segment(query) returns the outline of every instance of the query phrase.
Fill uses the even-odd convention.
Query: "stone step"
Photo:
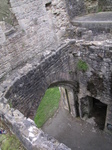
[[[72,21],[72,23],[74,26],[83,27],[93,30],[98,31],[104,30],[105,31],[110,31],[108,30],[112,29],[112,12],[99,12],[101,13],[96,13],[87,15],[80,17],[75,17]]]

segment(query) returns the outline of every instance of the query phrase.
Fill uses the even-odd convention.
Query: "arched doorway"
[[[43,97],[37,110],[37,112],[34,119],[35,121],[35,122],[39,128],[43,126],[43,125],[49,118],[53,117],[53,116],[59,107],[59,106],[64,108],[65,109],[70,113],[72,117],[76,117],[79,116],[78,105],[78,100],[77,93],[73,88],[73,87],[64,83],[65,84],[61,83],[57,83],[50,85],[48,89],[46,91]]]

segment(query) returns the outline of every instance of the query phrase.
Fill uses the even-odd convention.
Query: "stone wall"
[[[82,0],[77,0],[79,1],[75,0],[66,0],[66,4],[68,9],[68,13],[71,19],[75,18],[74,17],[82,15],[86,13],[86,8],[84,4],[84,1]]]
[[[110,0],[99,0],[98,2],[99,10],[104,11],[112,11],[112,1]]]
[[[66,4],[69,16],[70,16],[70,19],[72,19],[78,16],[82,16],[86,14],[98,12],[98,0],[65,0],[66,2]]]
[[[19,110],[15,110],[8,105],[8,104],[4,104],[0,102],[0,116],[13,133],[15,134],[22,143],[27,150],[49,150],[72,150],[63,144],[58,142],[57,140],[50,136],[44,133],[42,130],[37,128],[33,120],[29,119],[30,118],[23,117],[25,116],[18,111]],[[4,98],[4,103],[5,103],[5,99]]]
[[[6,95],[7,98],[10,99],[11,102],[13,107],[19,110],[27,117],[29,117],[34,118],[36,111],[39,105],[40,101],[44,95],[44,94],[48,87],[59,83],[60,86],[66,84],[69,86],[69,84],[74,88],[78,87],[77,86],[77,83],[74,78],[70,75],[69,64],[69,56],[67,52],[69,48],[69,45],[66,45],[62,47],[64,48],[60,48],[56,50],[58,51],[48,57],[46,57],[37,65],[36,61],[29,66],[32,66],[30,71],[25,75],[20,76],[20,80],[19,78],[15,84],[14,82],[14,86],[10,88],[10,89]],[[21,70],[17,71],[20,72],[20,71]]]
[[[68,149],[66,146],[53,139],[35,127],[34,122],[24,117],[34,118],[35,113],[44,94],[47,88],[51,86],[62,86],[67,90],[62,93],[68,93],[67,99],[69,102],[72,116],[78,116],[82,117],[81,103],[85,101],[87,97],[92,97],[97,99],[106,104],[107,104],[107,116],[105,125],[105,129],[107,129],[107,125],[112,126],[112,89],[112,41],[103,39],[96,42],[94,40],[92,31],[88,31],[84,28],[80,28],[72,27],[68,32],[64,42],[61,38],[64,35],[66,28],[69,24],[69,18],[66,11],[66,7],[67,5],[69,16],[72,18],[78,15],[82,15],[86,13],[85,8],[84,1],[81,0],[77,1],[66,1],[66,6],[63,1],[47,0],[44,1],[40,0],[18,0],[20,1],[10,0],[13,14],[14,13],[18,21],[18,26],[14,27],[4,22],[0,22],[0,49],[1,53],[0,58],[0,103],[0,114],[6,123],[22,142],[27,149],[58,149]],[[77,66],[80,61],[87,65],[87,71]],[[8,103],[14,107],[12,109],[6,104]],[[18,111],[19,109],[23,114]],[[60,38],[61,42],[58,42]]]
[[[30,1],[30,0],[26,2],[25,0],[23,1],[16,1],[11,0],[12,11],[14,12],[20,26],[18,26],[14,27],[10,25],[3,22],[0,23],[0,30],[1,34],[0,41],[0,49],[1,53],[0,58],[0,76],[1,80],[4,79],[6,74],[11,71],[15,68],[20,66],[24,66],[27,61],[36,58],[36,59],[40,59],[42,55],[47,55],[56,48],[58,44],[57,43],[55,31],[53,29],[50,23],[50,19],[47,12],[45,8],[45,4],[41,1]]]
[[[65,46],[58,49],[56,53],[45,59],[45,61],[42,61],[39,66],[35,67],[35,69],[31,68],[31,72],[30,70],[26,75],[24,75],[17,80],[10,89],[5,96],[12,102],[13,106],[13,107],[18,109],[28,117],[28,116],[33,118],[38,107],[40,101],[44,94],[46,90],[50,85],[67,86],[67,85],[71,87],[76,95],[75,97],[78,97],[78,102],[80,106],[80,104],[82,99],[85,99],[85,97],[89,96],[97,99],[106,104],[110,107],[112,107],[111,90],[112,86],[111,85],[111,69],[112,63],[111,59],[112,55],[111,50],[111,43],[109,46],[109,43],[105,42],[80,42],[76,43],[71,41],[71,42],[66,45]],[[82,68],[78,68],[79,59],[87,64],[88,68],[85,72]],[[111,123],[112,125],[112,120],[110,116],[111,115],[107,116],[107,122]],[[108,114],[111,114],[110,109],[108,109]],[[81,109],[79,106],[78,110],[79,108],[80,115],[81,113]],[[68,92],[69,94],[69,89]]]
[[[107,104],[107,116],[105,126],[105,131],[107,128],[107,124],[108,124],[112,125],[111,111],[110,111],[112,107],[112,103],[111,86],[111,71],[112,73],[111,67],[112,63],[111,59],[112,57],[111,46],[109,46],[109,43],[95,42],[93,42],[94,44],[91,43],[92,44],[88,45],[89,43],[85,43],[80,45],[79,47],[82,45],[81,49],[80,56],[79,58],[88,64],[89,70],[84,72],[83,70],[82,72],[80,71],[78,72],[79,90],[80,90],[78,96],[79,101],[79,105],[80,117],[83,110],[81,109],[81,105],[82,101],[84,102],[86,102],[86,97],[89,96],[97,99],[101,101],[102,103]],[[78,48],[77,48],[78,51],[80,49]],[[77,55],[75,54],[74,54],[75,56]],[[84,98],[84,101],[83,100]]]
[[[0,3],[0,21],[4,21],[10,24],[15,26],[16,24],[17,26],[17,21],[14,14],[11,12],[10,8],[10,4],[9,0],[1,0]]]
[[[66,1],[66,5],[70,19],[72,20],[74,18],[78,16],[82,16],[87,14],[100,12],[105,11],[112,11],[112,1],[110,0],[64,0]]]
[[[37,59],[39,60],[46,55],[48,55],[54,51],[61,41],[61,38],[64,34],[69,21],[68,16],[66,10],[66,6],[64,2],[64,0],[62,1],[58,1],[58,5],[56,0],[51,1],[45,0],[47,1],[35,0],[32,1],[28,0],[19,0],[21,1],[10,0],[11,6],[11,11],[14,13],[19,25],[17,26],[12,26],[4,22],[0,22],[0,49],[1,53],[0,60],[0,64],[2,64],[0,67],[0,76],[1,80],[4,79],[7,73],[18,67],[23,66],[28,62],[26,61],[30,61],[33,59]],[[48,5],[50,2],[50,6]]]
[[[13,105],[13,107],[19,109],[25,116],[33,118],[38,107],[40,101],[46,90],[49,86],[53,86],[57,85],[60,86],[64,86],[68,91],[68,97],[73,98],[73,93],[74,93],[74,100],[76,100],[79,106],[77,109],[79,109],[79,114],[81,118],[81,109],[80,105],[87,96],[93,97],[99,100],[104,103],[108,106],[107,110],[107,114],[106,123],[105,129],[107,129],[107,124],[112,125],[112,119],[111,115],[112,105],[111,93],[112,89],[112,67],[111,69],[112,64],[111,57],[112,57],[111,46],[111,41],[87,41],[73,40],[71,39],[62,46],[62,45],[57,49],[48,55],[44,56],[40,59],[27,62],[27,64],[21,68],[17,68],[14,70],[12,72],[2,84],[0,85],[2,97],[1,102],[2,102],[1,107],[1,114],[6,122],[12,129],[14,133],[18,134],[20,139],[26,147],[31,147],[33,143],[30,135],[35,138],[35,136],[28,132],[30,127],[28,126],[27,134],[24,135],[20,127],[19,129],[21,123],[19,121],[19,128],[17,123],[14,124],[9,115],[8,117],[5,116],[12,114],[15,120],[15,116],[13,113],[14,109],[11,109],[11,113],[9,106],[3,105],[10,101]],[[88,68],[84,71],[82,68],[78,68],[78,64],[79,60],[83,61],[87,64]],[[72,109],[75,104],[72,99],[71,103]],[[76,112],[75,107],[71,113],[74,115],[74,109]],[[34,142],[38,148],[38,140],[37,143]],[[27,124],[24,124],[26,129]],[[30,145],[25,143],[30,142]],[[72,89],[74,91],[71,95]],[[5,111],[4,115],[3,109]],[[17,122],[18,118],[17,117],[16,122]],[[68,89],[65,87],[69,87]],[[17,116],[19,115],[16,113]],[[22,119],[24,122],[23,118]]]
[[[45,5],[45,6],[50,18],[52,18],[52,24],[53,28],[55,31],[59,42],[62,41],[64,34],[65,36],[66,29],[69,25],[70,24],[69,19],[69,17],[67,11],[65,0],[57,0],[59,1],[55,0],[48,0]]]

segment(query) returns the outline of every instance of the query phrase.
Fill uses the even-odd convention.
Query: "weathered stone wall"
[[[65,45],[60,44],[59,39],[62,37],[69,23],[66,11],[66,6],[68,6],[68,12],[71,18],[75,16],[85,14],[85,6],[83,1],[67,1],[65,6],[62,0],[57,1],[53,0],[52,1],[48,0],[43,1],[41,0],[18,0],[20,1],[10,0],[11,2],[12,11],[14,12],[20,26],[13,27],[3,22],[0,23],[0,52],[1,50],[0,59],[0,96],[1,106],[0,113],[5,122],[10,126],[12,130],[19,138],[23,143],[27,149],[58,149],[68,149],[63,145],[52,139],[49,142],[49,137],[47,136],[41,131],[35,128],[35,125],[31,126],[31,120],[25,118],[18,110],[19,110],[27,117],[33,118],[41,100],[46,90],[49,86],[62,86],[65,88],[68,95],[68,99],[73,101],[69,101],[72,115],[76,117],[79,112],[80,118],[82,112],[81,107],[81,103],[86,100],[87,97],[93,97],[108,105],[107,106],[107,115],[105,128],[108,124],[112,126],[112,83],[112,40],[100,41],[96,42],[94,41],[88,42],[93,39],[93,35],[92,31],[88,31],[84,28],[79,28],[73,27],[67,35],[68,39],[72,34],[73,39],[65,40]],[[88,69],[84,71],[83,69],[78,68],[79,59],[87,63]],[[9,102],[15,108],[10,110],[9,105],[5,104]],[[77,6],[82,6],[75,9],[73,9]],[[14,110],[15,109],[19,109],[15,112]],[[81,40],[82,36],[84,40]]]
[[[0,0],[0,21],[4,21],[12,25],[17,25],[17,21],[14,14],[11,12],[10,8],[10,4],[9,0]]]
[[[57,0],[59,1],[55,0],[48,0],[45,5],[45,6],[50,18],[52,18],[52,24],[53,28],[55,31],[59,42],[62,40],[64,35],[65,35],[66,29],[69,25],[70,24],[69,19],[68,12],[67,14],[67,9],[66,5],[65,0]]]
[[[99,10],[104,11],[112,11],[112,1],[110,0],[98,0],[98,2]]]
[[[48,55],[58,47],[61,38],[65,32],[69,21],[68,16],[66,10],[66,6],[64,2],[64,0],[62,1],[58,1],[58,5],[56,0],[51,1],[45,0],[47,1],[35,0],[32,1],[28,0],[21,0],[17,1],[13,0],[10,0],[11,4],[11,9],[12,11],[15,15],[19,25],[14,27],[10,25],[3,22],[0,23],[0,49],[1,53],[0,58],[0,64],[2,64],[0,67],[0,79],[5,78],[6,74],[16,68],[20,66],[24,66],[27,62],[28,61],[34,59],[34,58],[40,60],[44,55]],[[50,2],[51,6],[48,5]]]
[[[80,56],[79,58],[83,60],[88,64],[89,70],[84,72],[83,71],[79,71],[78,73],[79,89],[80,90],[78,96],[79,102],[80,116],[82,112],[81,108],[81,104],[84,98],[85,103],[86,101],[86,97],[89,96],[95,98],[99,100],[103,103],[107,104],[108,108],[107,109],[107,113],[106,124],[105,129],[107,129],[107,123],[111,125],[112,125],[112,119],[110,114],[111,114],[112,103],[111,84],[111,77],[112,69],[111,71],[112,60],[111,62],[112,56],[111,47],[107,41],[107,43],[99,42],[93,42],[93,44],[85,43],[80,45],[81,51],[79,52]],[[79,49],[77,46],[77,51],[79,51]],[[76,56],[76,54],[73,55]]]
[[[27,116],[34,117],[35,112],[38,107],[39,103],[47,88],[52,84],[60,86],[61,85],[65,86],[67,85],[71,87],[77,95],[78,96],[78,100],[79,106],[81,100],[88,96],[93,97],[97,99],[111,107],[112,103],[111,87],[111,67],[112,63],[111,58],[112,57],[111,46],[109,43],[103,42],[86,42],[80,43],[80,40],[79,43],[71,42],[63,47],[63,48],[58,49],[57,52],[52,55],[47,59],[41,63],[40,64],[37,68],[33,69],[16,81],[15,83],[10,89],[6,95],[6,98],[10,99],[14,107],[18,109]],[[79,60],[83,60],[88,66],[88,70],[86,71],[81,70],[77,68],[77,63],[78,65]],[[111,125],[112,123],[112,119],[108,115],[107,120],[108,123],[109,121]],[[107,113],[111,113],[109,108]],[[81,114],[81,110],[79,110],[80,112]]]
[[[110,0],[65,0],[66,2],[66,4],[69,16],[70,16],[70,19],[72,19],[78,16],[82,16],[86,14],[99,12],[106,11],[112,11],[112,1]]]
[[[40,59],[42,55],[46,55],[48,54],[57,47],[56,36],[50,24],[50,18],[48,17],[48,13],[46,12],[45,5],[46,4],[41,1],[20,1],[11,1],[12,10],[15,14],[17,19],[20,26],[15,28],[6,24],[3,22],[1,22],[0,27],[1,36],[0,39],[0,49],[1,53],[0,58],[0,79],[4,78],[7,73],[15,68],[19,66],[23,66],[28,60],[34,59],[34,56],[36,59]]]
[[[75,0],[66,0],[66,4],[68,9],[68,13],[71,19],[75,18],[74,17],[82,15],[86,13],[86,9],[84,4],[84,0],[77,0],[79,1]]]
[[[25,116],[33,118],[35,115],[36,111],[43,96],[48,87],[52,84],[59,83],[60,86],[64,84],[63,82],[65,82],[65,86],[66,84],[70,85],[68,84],[74,85],[71,87],[76,88],[77,86],[77,84],[74,78],[70,75],[69,70],[69,56],[67,52],[69,48],[69,45],[67,45],[62,48],[57,49],[57,52],[56,52],[47,58],[40,62],[40,65],[33,64],[32,63],[31,71],[28,72],[28,74],[24,75],[19,79],[17,81],[14,85],[15,86],[11,87],[9,91],[6,95],[6,97],[10,99],[13,107],[20,110]]]
[[[40,129],[37,128],[33,120],[32,120],[28,118],[24,117],[23,113],[22,115],[18,110],[15,110],[8,105],[9,104],[4,104],[0,102],[0,117],[3,119],[6,124],[11,130],[19,139],[23,144],[26,149],[29,150],[49,150],[72,150],[63,144],[58,142],[57,140],[50,136],[46,134]],[[4,101],[5,103],[5,100]]]
[[[72,19],[78,16],[82,16],[89,13],[93,13],[98,12],[98,0],[65,0],[66,2],[66,4],[69,16],[70,16],[70,19]]]

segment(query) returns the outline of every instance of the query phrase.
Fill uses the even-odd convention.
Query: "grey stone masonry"
[[[84,0],[65,0],[66,2],[67,7],[68,9],[68,13],[71,19],[75,18],[74,17],[82,15],[86,13],[86,8],[84,2]]]
[[[6,91],[4,96],[9,100],[11,100],[13,107],[19,110],[27,117],[34,118],[36,111],[43,96],[47,88],[51,85],[59,85],[68,86],[72,88],[75,93],[75,97],[78,97],[78,101],[76,100],[79,104],[81,99],[87,96],[93,97],[108,105],[112,105],[112,93],[111,95],[112,88],[112,76],[111,69],[112,63],[111,40],[103,41],[92,41],[70,40],[64,45],[60,47],[55,53],[48,56],[42,61],[38,65],[30,64],[24,68],[23,69],[27,71],[19,70],[20,76],[14,81],[12,86],[8,86],[5,91]],[[88,67],[87,71],[78,70],[77,65],[80,59],[86,63]],[[112,121],[110,115],[108,115],[107,123]],[[110,114],[110,108],[106,111]],[[72,101],[71,106],[74,105]],[[27,67],[29,68],[29,72],[27,68]]]
[[[31,150],[71,150],[64,145],[37,128],[33,120],[42,98],[44,95],[47,88],[55,86],[63,87],[62,91],[63,95],[66,93],[65,105],[66,109],[70,109],[72,116],[78,116],[83,117],[81,106],[83,99],[86,102],[89,97],[97,99],[107,105],[107,112],[105,124],[105,129],[111,133],[112,123],[112,38],[111,27],[98,33],[95,27],[94,31],[93,33],[93,28],[91,29],[83,27],[78,27],[70,25],[70,20],[75,16],[84,15],[86,11],[85,5],[83,0],[17,0],[10,0],[11,10],[15,15],[18,22],[18,26],[13,26],[3,21],[0,24],[0,116],[12,131],[19,139],[23,144],[26,149]],[[105,1],[109,3],[111,7],[111,1]],[[67,105],[67,101],[69,102],[69,106]],[[12,108],[8,105],[11,104]]]
[[[99,10],[104,11],[112,11],[112,1],[110,0],[98,0],[98,2]]]
[[[64,0],[62,1],[58,1],[58,5],[56,0],[51,1],[33,0],[20,0],[18,1],[14,0],[10,0],[11,7],[11,11],[14,13],[19,25],[14,27],[4,22],[0,22],[0,53],[1,51],[0,60],[0,72],[0,79],[5,78],[5,75],[10,71],[17,67],[22,66],[29,60],[36,58],[39,59],[42,55],[46,55],[49,54],[56,49],[59,45],[61,37],[65,32],[69,21],[68,16],[66,10],[66,6],[64,2]],[[51,3],[51,7],[47,4]],[[50,7],[50,9],[47,8]]]
[[[7,104],[1,103],[0,101],[0,115],[1,117],[7,125],[11,130],[12,132],[16,134],[16,135],[23,144],[26,149],[29,150],[62,150],[71,150],[68,147],[63,144],[58,142],[57,140],[50,136],[49,136],[42,131],[42,130],[37,128],[35,124],[31,119],[24,117],[24,115],[19,111],[12,108]]]

